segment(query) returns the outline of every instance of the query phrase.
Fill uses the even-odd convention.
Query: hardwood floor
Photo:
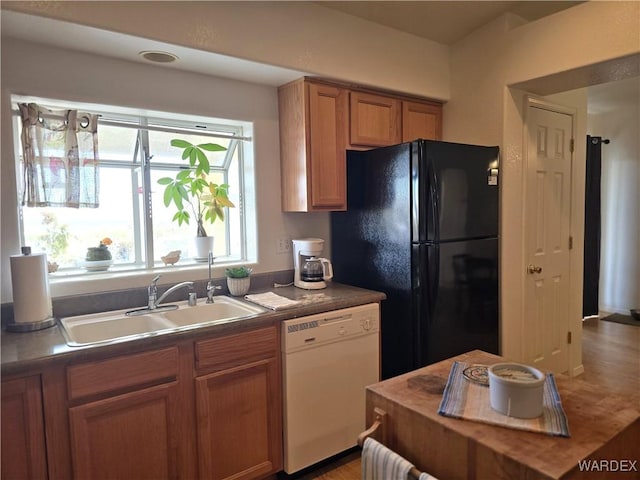
[[[626,325],[592,318],[583,322],[583,359],[584,373],[577,378],[601,385],[609,391],[631,396],[640,406],[640,326]]]
[[[583,322],[583,363],[585,372],[577,378],[597,384],[602,385],[606,390],[629,396],[636,404],[640,406],[640,326],[633,326],[604,321],[593,318]],[[298,478],[305,480],[319,479],[324,480],[360,480],[360,458],[357,453],[353,453],[335,462]]]

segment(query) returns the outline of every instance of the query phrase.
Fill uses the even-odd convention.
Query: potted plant
[[[207,260],[209,252],[213,250],[213,237],[208,236],[204,226],[205,221],[213,224],[217,219],[224,221],[224,209],[236,207],[228,198],[229,184],[215,184],[207,179],[210,172],[210,162],[205,152],[224,151],[225,147],[212,143],[207,143],[195,145],[185,140],[179,139],[171,139],[171,145],[182,150],[182,160],[189,160],[189,168],[176,173],[175,178],[165,177],[159,179],[158,183],[164,186],[164,203],[166,207],[174,205],[177,211],[172,219],[180,225],[184,223],[189,224],[192,217],[196,222],[196,260]]]
[[[85,259],[85,268],[90,271],[107,271],[113,262],[111,253],[107,247],[112,244],[112,240],[108,236],[99,241],[98,247],[88,247]]]
[[[234,296],[240,296],[244,295],[249,291],[250,285],[250,276],[253,269],[243,266],[239,267],[234,267],[226,268],[225,272],[227,279],[227,284],[230,294]]]

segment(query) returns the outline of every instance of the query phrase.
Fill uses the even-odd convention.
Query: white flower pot
[[[194,241],[195,243],[195,255],[194,257],[196,261],[204,262],[208,261],[209,252],[213,252],[214,242],[214,236],[208,236],[206,237],[195,237]]]
[[[250,286],[250,277],[239,278],[235,278],[227,277],[227,284],[229,292],[232,296],[242,296],[248,293]]]

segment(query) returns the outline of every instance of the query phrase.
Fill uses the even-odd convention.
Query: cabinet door
[[[401,137],[400,131],[401,125],[401,102],[397,99],[360,92],[351,92],[350,97],[350,144],[357,146],[385,146],[400,143]]]
[[[259,478],[278,472],[282,467],[281,397],[278,380],[279,376],[278,364],[275,358],[268,358],[245,365],[196,378],[196,393],[198,428],[198,442],[200,478],[209,480],[228,479],[250,479]]]
[[[47,470],[42,401],[42,393],[39,375],[2,382],[1,405],[1,463],[2,479],[47,479]]]
[[[177,383],[171,383],[148,388],[71,408],[70,413],[72,459],[75,479],[144,479],[155,480],[177,478],[181,475],[178,464],[180,438],[178,424],[177,397]]]
[[[311,208],[318,210],[337,210],[344,209],[346,204],[346,137],[345,126],[347,102],[347,94],[346,90],[326,85],[310,83],[308,87],[309,117],[309,146],[310,176],[309,183]]]
[[[442,107],[439,105],[434,105],[414,102],[402,101],[402,142],[409,142],[418,139],[441,140],[442,136]]]

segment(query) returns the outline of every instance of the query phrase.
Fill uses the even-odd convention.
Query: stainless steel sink
[[[186,302],[177,303],[178,308],[170,311],[150,311],[144,315],[130,316],[125,315],[127,310],[123,310],[63,318],[60,321],[67,344],[71,346],[82,346],[126,341],[172,331],[176,331],[243,319],[266,311],[264,308],[229,297],[220,295],[215,297],[213,304],[206,304],[204,299],[198,300],[197,306],[188,306]]]
[[[125,316],[125,311],[120,311],[63,318],[60,320],[67,343],[72,346],[88,345],[126,339],[131,339],[155,334],[160,331],[175,329],[175,325],[160,315],[152,314],[133,317]]]
[[[224,296],[214,296],[214,303],[206,304],[204,300],[199,300],[197,306],[193,307],[182,305],[176,310],[168,311],[162,314],[167,319],[179,327],[184,327],[199,326],[205,324],[218,323],[229,321],[254,315],[264,312],[264,308],[237,300],[233,298]]]

